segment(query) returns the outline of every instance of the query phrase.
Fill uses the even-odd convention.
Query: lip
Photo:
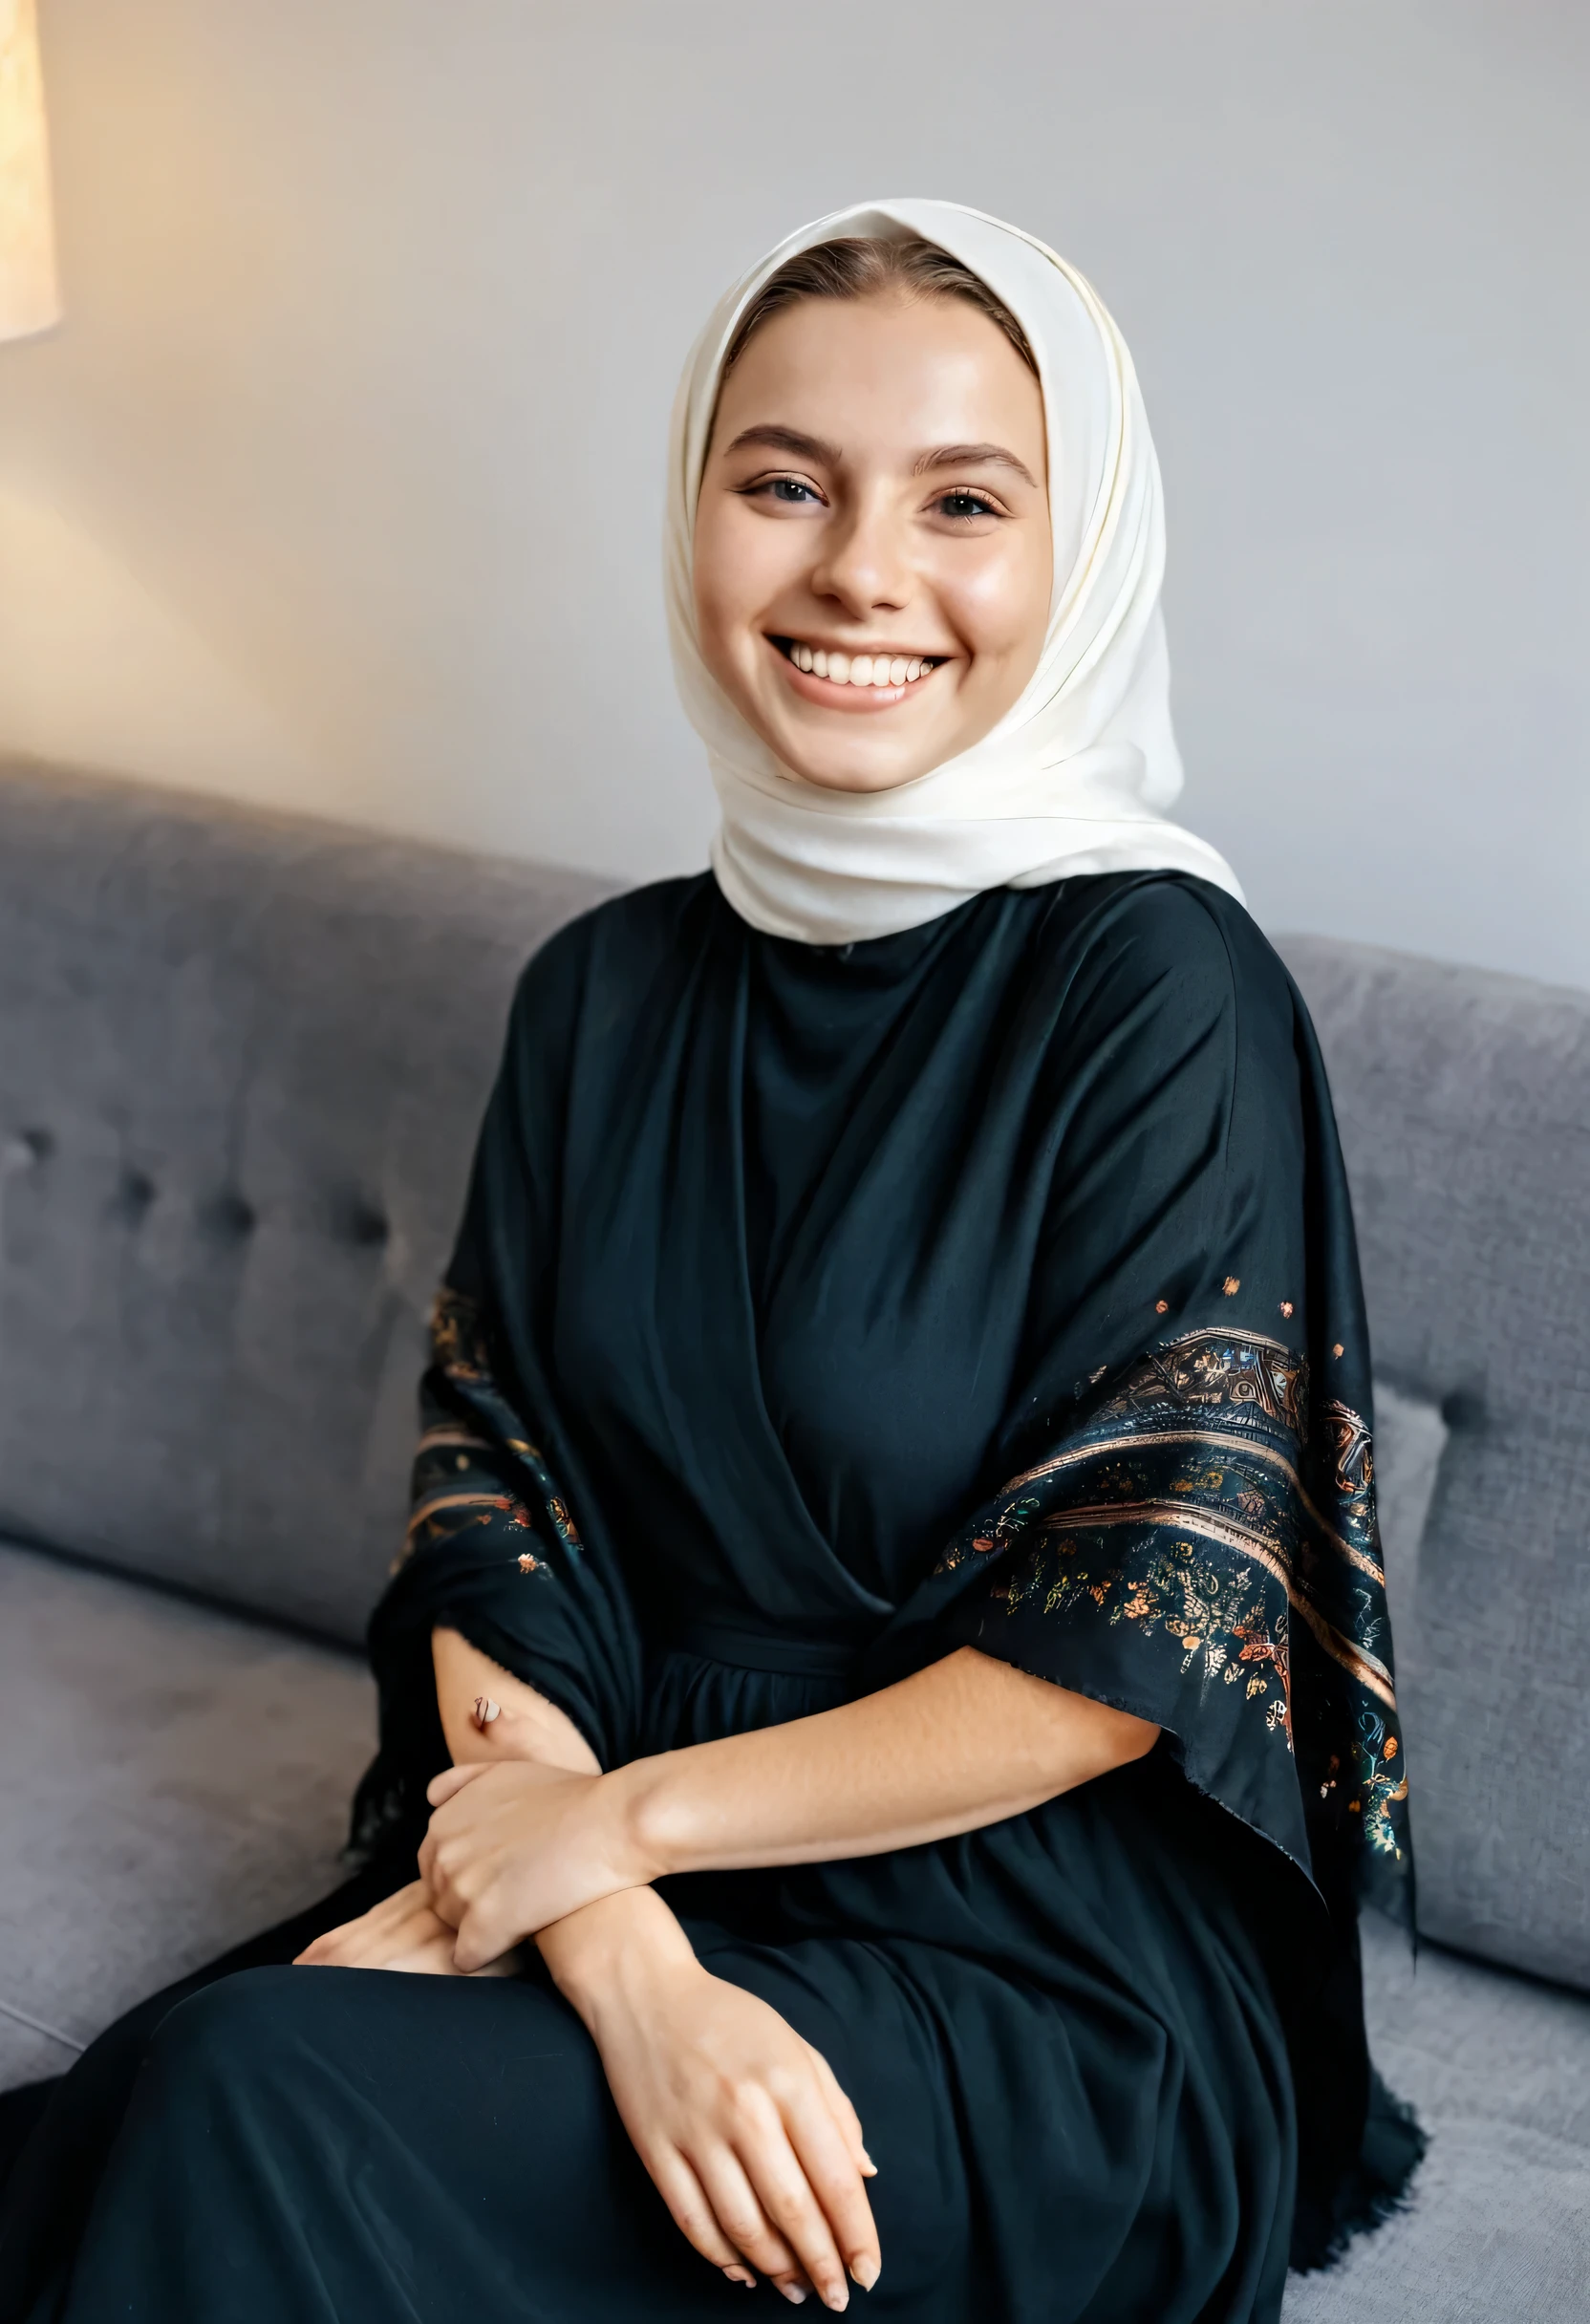
[[[884,688],[840,684],[801,670],[770,635],[765,640],[785,680],[799,698],[823,708],[861,716],[875,715],[899,705],[909,697],[919,695],[931,682],[942,661],[914,680]],[[827,650],[861,652],[868,648],[824,647]],[[817,646],[825,641],[807,638],[799,641]]]

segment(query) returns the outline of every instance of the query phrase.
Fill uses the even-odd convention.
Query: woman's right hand
[[[741,2282],[758,2270],[796,2302],[812,2287],[833,2311],[848,2306],[847,2273],[869,2290],[879,2274],[881,2252],[864,2181],[873,2173],[855,2113],[825,2059],[764,2001],[703,1969],[674,1916],[652,1890],[612,1896],[542,1931],[537,1942],[556,1981],[585,2020],[597,2045],[618,2110],[637,2152],[681,2230],[701,2255]]]

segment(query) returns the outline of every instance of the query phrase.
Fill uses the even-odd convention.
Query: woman
[[[1095,294],[1042,245],[956,205],[898,201],[826,218],[773,252],[718,309],[687,369],[673,437],[668,585],[676,665],[723,803],[712,875],[636,891],[563,930],[525,973],[437,1321],[408,1553],[372,1627],[383,1744],[357,1808],[364,1883],[255,1949],[256,1966],[148,2004],[70,2077],[16,2178],[18,2314],[70,2318],[707,2317],[758,2284],[908,2318],[1233,2324],[1278,2317],[1288,2257],[1318,2265],[1401,2191],[1419,2141],[1389,2107],[1371,2123],[1353,1913],[1364,1892],[1405,1910],[1411,1869],[1370,1478],[1367,1353],[1346,1195],[1322,1073],[1301,1004],[1214,852],[1160,817],[1179,786],[1162,626],[1160,483],[1129,358]]]

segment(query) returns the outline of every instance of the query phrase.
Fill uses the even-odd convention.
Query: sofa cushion
[[[1407,1586],[1393,1591],[1399,1683],[1406,1719],[1422,1929],[1456,1948],[1590,1988],[1590,1700],[1582,1677],[1590,1643],[1590,997],[1318,938],[1286,938],[1281,945],[1314,1013],[1330,1071],[1357,1216],[1377,1375],[1425,1425],[1424,1452],[1439,1453],[1426,1521],[1414,1545],[1391,1543]]]
[[[0,768],[0,1532],[192,1585],[355,1642],[400,1538],[425,1314],[447,1249],[516,972],[554,926],[609,891],[581,875],[468,856],[146,787],[14,764]]]
[[[0,2088],[64,2070],[81,2046],[129,2005],[336,1886],[351,1790],[374,1748],[373,1688],[354,1656],[46,1556],[0,1545]]]
[[[1590,2007],[1580,1995],[1425,1947],[1415,1968],[1402,1936],[1370,1915],[1364,1923],[1366,1986],[1374,2054],[1391,2087],[1415,2104],[1431,2141],[1406,2211],[1354,2246],[1337,2269],[1290,2283],[1283,2324],[1565,2324],[1590,2314]]]

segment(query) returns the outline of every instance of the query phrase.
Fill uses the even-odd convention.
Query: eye
[[[940,514],[954,521],[963,522],[981,517],[998,517],[1002,513],[993,503],[975,491],[956,489],[941,495],[935,505]]]
[[[762,478],[743,488],[743,497],[763,497],[778,505],[793,506],[822,506],[821,496],[813,485],[802,479],[790,477]]]

